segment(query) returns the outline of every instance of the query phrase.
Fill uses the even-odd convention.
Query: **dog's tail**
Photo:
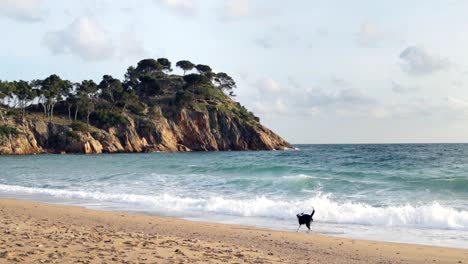
[[[315,213],[315,211],[314,206],[313,208],[312,206],[313,210],[311,214],[311,217],[313,217]]]

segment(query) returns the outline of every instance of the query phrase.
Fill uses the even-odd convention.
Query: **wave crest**
[[[333,200],[330,195],[319,194],[305,200],[285,200],[273,199],[261,196],[250,199],[233,199],[217,196],[213,196],[200,198],[182,197],[166,193],[155,195],[147,195],[93,192],[38,188],[32,188],[0,184],[0,191],[10,193],[37,194],[61,198],[77,200],[89,199],[104,202],[122,203],[142,207],[150,211],[174,211],[178,212],[187,211],[198,213],[211,213],[236,216],[259,217],[267,217],[277,219],[294,219],[296,214],[303,211],[308,212],[313,206],[316,210],[315,221],[342,224],[354,224],[380,226],[426,228],[434,229],[451,229],[468,231],[468,212],[444,206],[436,202],[417,206],[409,204],[398,206],[376,207],[365,203],[347,202],[338,202]]]

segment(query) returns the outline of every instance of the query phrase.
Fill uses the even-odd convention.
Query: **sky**
[[[144,58],[168,58],[174,63],[186,58],[194,63],[209,64],[214,70],[229,73],[237,81],[236,99],[260,117],[262,123],[293,143],[413,143],[468,142],[468,15],[468,0],[414,0],[410,1],[340,0],[144,0],[88,0],[74,1],[52,0],[0,0],[0,29],[2,33],[0,44],[0,79],[11,80],[44,79],[52,73],[73,81],[88,79],[99,80],[106,73],[122,79],[127,68]]]

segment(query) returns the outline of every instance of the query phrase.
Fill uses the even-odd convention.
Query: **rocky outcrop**
[[[39,118],[19,119],[10,118],[4,122],[0,122],[0,126],[6,126],[14,128],[19,132],[15,135],[7,134],[0,134],[0,154],[19,154],[58,153],[82,153],[89,154],[112,153],[150,152],[161,151],[167,152],[178,151],[217,151],[240,150],[280,150],[293,147],[290,144],[255,120],[245,120],[237,116],[221,111],[200,111],[181,109],[177,113],[173,113],[169,116],[160,115],[154,118],[125,116],[129,123],[124,126],[101,129],[92,126],[88,131],[81,131],[73,130],[71,125],[51,122],[47,122]]]

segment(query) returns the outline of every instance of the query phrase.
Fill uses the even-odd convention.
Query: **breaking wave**
[[[218,214],[234,216],[263,217],[278,219],[288,219],[295,218],[295,214],[305,211],[311,210],[312,206],[317,210],[314,218],[316,222],[322,222],[342,224],[353,224],[379,226],[463,230],[468,231],[468,212],[444,206],[436,202],[420,205],[413,205],[409,204],[396,206],[378,207],[364,203],[350,202],[339,202],[332,199],[330,195],[318,194],[306,200],[288,200],[274,199],[263,196],[247,199],[233,199],[220,196],[196,197],[183,197],[167,193],[156,195],[147,195],[77,191],[57,189],[35,188],[0,184],[0,192],[23,194],[42,195],[63,199],[82,200],[91,200],[99,202],[120,203],[126,208],[135,207],[143,208],[150,212],[168,211]]]

